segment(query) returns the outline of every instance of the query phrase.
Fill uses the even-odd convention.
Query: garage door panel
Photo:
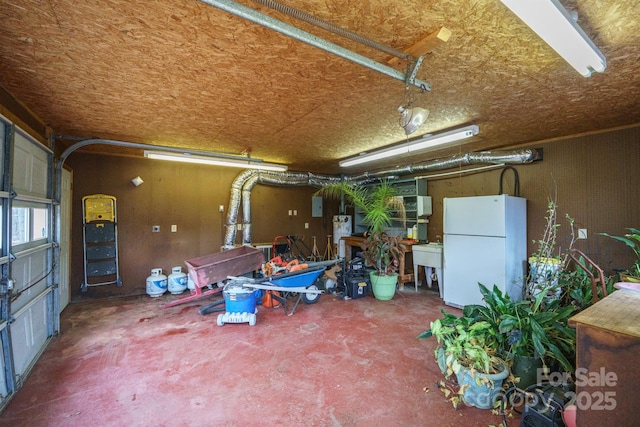
[[[50,316],[47,302],[51,295],[48,291],[44,293],[25,309],[21,311],[15,316],[15,320],[11,325],[11,335],[13,354],[15,373],[18,375],[23,375],[40,352],[43,349],[48,337],[48,327]]]
[[[15,292],[21,295],[11,303],[12,314],[18,311],[34,298],[42,293],[47,285],[46,278],[48,274],[48,266],[47,259],[52,249],[46,249],[23,255],[18,255],[17,259],[12,263],[12,275],[15,281]]]
[[[48,179],[48,161],[49,153],[45,150],[39,144],[28,139],[19,132],[16,132],[13,159],[14,163],[13,172],[13,189],[19,194],[25,193],[31,195],[43,197],[47,197]]]

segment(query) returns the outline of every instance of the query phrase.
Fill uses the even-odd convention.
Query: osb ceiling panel
[[[58,134],[77,137],[96,137],[233,154],[249,151],[253,157],[289,164],[291,171],[339,172],[338,159],[401,141],[406,137],[398,124],[398,107],[407,99],[404,83],[195,0],[151,1],[83,0],[11,0],[0,2],[0,84]],[[430,50],[416,76],[432,85],[431,93],[412,92],[414,105],[430,109],[430,118],[415,135],[476,123],[481,132],[465,144],[412,157],[411,162],[474,150],[511,147],[566,136],[640,123],[640,4],[637,0],[605,1],[600,0],[566,1],[565,6],[578,12],[578,22],[607,58],[607,71],[584,79],[497,0],[466,1],[374,0],[351,2],[340,0],[284,0],[280,2],[383,44],[404,51],[444,26],[452,32],[449,39]],[[241,0],[242,4],[384,64],[391,59],[389,55],[338,36],[248,0]],[[396,67],[404,72],[405,62]]]

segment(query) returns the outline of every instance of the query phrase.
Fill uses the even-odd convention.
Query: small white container
[[[162,274],[162,268],[155,268],[151,270],[151,275],[147,277],[146,282],[146,293],[151,297],[159,297],[164,294],[167,290],[168,283],[166,275]]]
[[[176,295],[183,293],[187,288],[187,283],[188,281],[187,274],[183,272],[180,266],[172,267],[172,273],[168,277],[168,290],[171,294]]]

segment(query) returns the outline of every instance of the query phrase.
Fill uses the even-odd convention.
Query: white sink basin
[[[426,244],[412,246],[414,271],[414,275],[416,282],[416,290],[417,292],[418,280],[418,271],[420,266],[425,267],[425,275],[428,287],[432,288],[432,270],[436,274],[440,296],[442,299],[443,295],[443,276],[442,272],[443,260],[443,244],[434,242]]]
[[[413,261],[415,265],[428,266],[438,268],[442,268],[443,246],[441,243],[428,243],[430,244],[416,245],[412,245]]]

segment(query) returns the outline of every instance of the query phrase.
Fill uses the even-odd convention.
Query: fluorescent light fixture
[[[500,0],[584,77],[589,77],[593,71],[603,73],[606,68],[606,58],[577,24],[569,12],[562,6],[558,0]]]
[[[479,131],[478,125],[472,125],[461,128],[455,129],[434,135],[426,135],[419,139],[406,143],[388,148],[375,151],[340,161],[339,164],[342,167],[347,167],[395,156],[403,155],[433,147],[447,144],[471,137],[477,134]]]
[[[255,169],[274,171],[285,171],[289,168],[285,165],[266,163],[256,159],[237,157],[225,157],[215,156],[193,155],[186,153],[177,153],[152,151],[144,150],[144,156],[151,159],[175,161],[190,163],[204,164],[220,166],[238,167],[242,168]]]

